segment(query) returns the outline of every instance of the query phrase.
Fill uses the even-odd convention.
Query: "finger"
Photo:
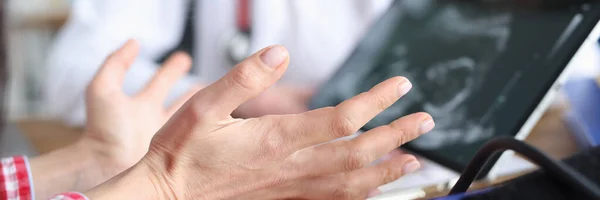
[[[350,141],[347,145],[348,150],[346,156],[340,156],[341,160],[340,165],[344,165],[349,168],[347,170],[357,169],[367,165],[376,160],[383,157],[388,153],[390,157],[395,155],[390,153],[402,145],[430,131],[434,128],[435,124],[431,116],[426,113],[416,113],[398,119],[387,125],[375,128],[360,135],[356,138]],[[365,158],[361,158],[358,156],[365,154]]]
[[[162,103],[168,95],[172,87],[176,84],[178,80],[185,76],[191,67],[192,61],[190,57],[187,53],[182,52],[178,52],[169,57],[169,58],[158,71],[139,95],[146,97],[150,97],[154,99],[160,103]]]
[[[363,126],[377,115],[397,101],[397,100],[410,91],[412,85],[409,80],[403,77],[394,77],[377,85],[369,91],[341,103],[340,105],[336,106],[336,110],[333,120],[337,119],[342,121],[341,124],[347,123],[349,127],[341,125],[339,129],[347,129],[345,136],[355,132]]]
[[[195,112],[204,116],[217,119],[229,118],[231,113],[242,104],[252,98],[258,95],[279,80],[287,68],[289,62],[288,53],[284,47],[276,45],[261,50],[243,61],[230,71],[222,78],[199,92],[193,97],[193,108]]]
[[[107,58],[98,71],[92,81],[88,86],[88,91],[98,91],[107,92],[122,91],[122,86],[126,73],[129,68],[133,63],[139,51],[139,45],[137,41],[133,40],[128,40],[125,44],[118,49],[109,56]]]
[[[194,87],[187,92],[172,103],[167,110],[167,116],[171,116],[189,100],[192,96],[198,92],[201,88],[200,86],[196,86],[198,87]]]
[[[313,145],[349,135],[356,132],[370,120],[378,114],[390,106],[410,90],[411,86],[410,82],[404,77],[396,77],[387,80],[377,85],[367,92],[361,94],[343,102],[334,108],[325,108],[316,110],[293,116],[284,117],[279,121],[278,132],[282,138],[278,141],[288,142],[284,145],[289,147],[291,152]]]
[[[346,177],[351,180],[359,180],[355,188],[362,191],[374,189],[397,180],[403,176],[414,172],[420,169],[421,165],[417,159],[411,155],[405,154],[400,156],[394,156],[389,160],[377,165],[349,172],[346,173]]]
[[[304,182],[297,187],[307,194],[309,199],[364,199],[368,197],[369,192],[378,187],[399,179],[403,175],[411,173],[415,171],[421,166],[415,157],[411,155],[402,155],[393,158],[381,164],[353,171],[333,175],[321,178],[317,178],[311,181]]]
[[[378,127],[367,132],[350,141],[337,141],[329,144],[317,146],[311,149],[302,150],[297,153],[295,165],[297,169],[303,169],[310,176],[325,174],[343,171],[349,171],[359,169],[369,165],[378,159],[387,156],[403,155],[398,153],[390,153],[403,144],[414,139],[420,135],[430,131],[433,127],[434,123],[430,115],[425,113],[417,113],[400,118],[385,126]],[[330,163],[325,167],[318,164],[325,162]]]

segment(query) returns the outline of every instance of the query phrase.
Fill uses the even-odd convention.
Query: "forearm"
[[[127,199],[146,199],[150,200],[157,199],[173,199],[157,186],[159,185],[166,185],[157,179],[153,179],[148,175],[154,174],[151,169],[144,165],[137,164],[133,167],[114,177],[108,181],[86,192],[85,195],[90,199],[98,200]]]
[[[67,147],[30,159],[30,166],[32,175],[35,195],[39,199],[46,199],[58,193],[69,191],[84,191],[93,187],[101,183],[107,179],[100,168],[97,160],[92,152],[83,145],[87,145],[81,141]]]

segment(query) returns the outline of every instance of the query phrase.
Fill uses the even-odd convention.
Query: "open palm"
[[[185,75],[191,66],[191,60],[187,54],[181,53],[174,54],[155,75],[149,83],[138,93],[132,96],[127,95],[122,89],[123,80],[128,67],[132,65],[139,50],[139,44],[132,40],[127,43],[108,58],[100,69],[95,77],[88,87],[86,95],[87,121],[84,139],[89,141],[89,145],[97,145],[96,150],[101,152],[99,159],[105,159],[106,163],[112,165],[107,168],[107,175],[114,175],[131,166],[141,159],[146,153],[153,136],[183,103],[195,93],[197,89],[192,90],[168,107],[162,106],[172,86],[176,83],[178,79]]]

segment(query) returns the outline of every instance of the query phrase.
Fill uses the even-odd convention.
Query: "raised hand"
[[[198,92],[172,117],[153,139],[148,154],[132,169],[88,193],[91,199],[142,198],[165,199],[364,199],[370,191],[419,168],[419,164],[413,155],[399,154],[379,164],[370,166],[372,162],[405,143],[433,129],[434,123],[430,115],[421,112],[400,118],[387,125],[373,129],[352,140],[343,140],[322,144],[334,139],[352,134],[410,90],[411,84],[406,78],[395,77],[381,83],[370,90],[335,106],[292,115],[270,115],[257,118],[237,119],[231,117],[231,113],[242,104],[273,85],[284,73],[288,64],[288,53],[282,46],[272,46],[257,52],[238,65],[220,80]],[[144,194],[130,191],[146,191]]]
[[[177,81],[185,75],[191,66],[191,60],[187,54],[177,53],[170,57],[149,82],[140,92],[132,96],[126,94],[123,90],[123,83],[127,70],[133,63],[139,51],[139,46],[136,41],[131,40],[107,58],[105,62],[87,88],[86,99],[87,117],[86,132],[82,139],[86,146],[93,149],[103,170],[101,176],[107,177],[99,181],[103,182],[137,163],[147,152],[151,140],[154,135],[183,103],[193,95],[199,89],[195,88],[168,107],[164,107],[164,102],[170,90]]]

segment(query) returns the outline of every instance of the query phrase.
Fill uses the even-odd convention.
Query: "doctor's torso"
[[[310,86],[315,86],[328,78],[346,58],[369,25],[389,6],[390,0],[381,1],[359,0],[288,0],[284,1],[262,0],[250,0],[251,37],[248,43],[250,52],[254,52],[269,45],[278,44],[285,46],[291,54],[290,65],[286,74],[280,82],[287,84]],[[222,76],[232,67],[233,63],[228,56],[228,44],[238,29],[237,17],[239,13],[237,7],[238,0],[197,0],[195,6],[194,20],[195,36],[194,41],[195,73],[203,79],[211,82]]]

